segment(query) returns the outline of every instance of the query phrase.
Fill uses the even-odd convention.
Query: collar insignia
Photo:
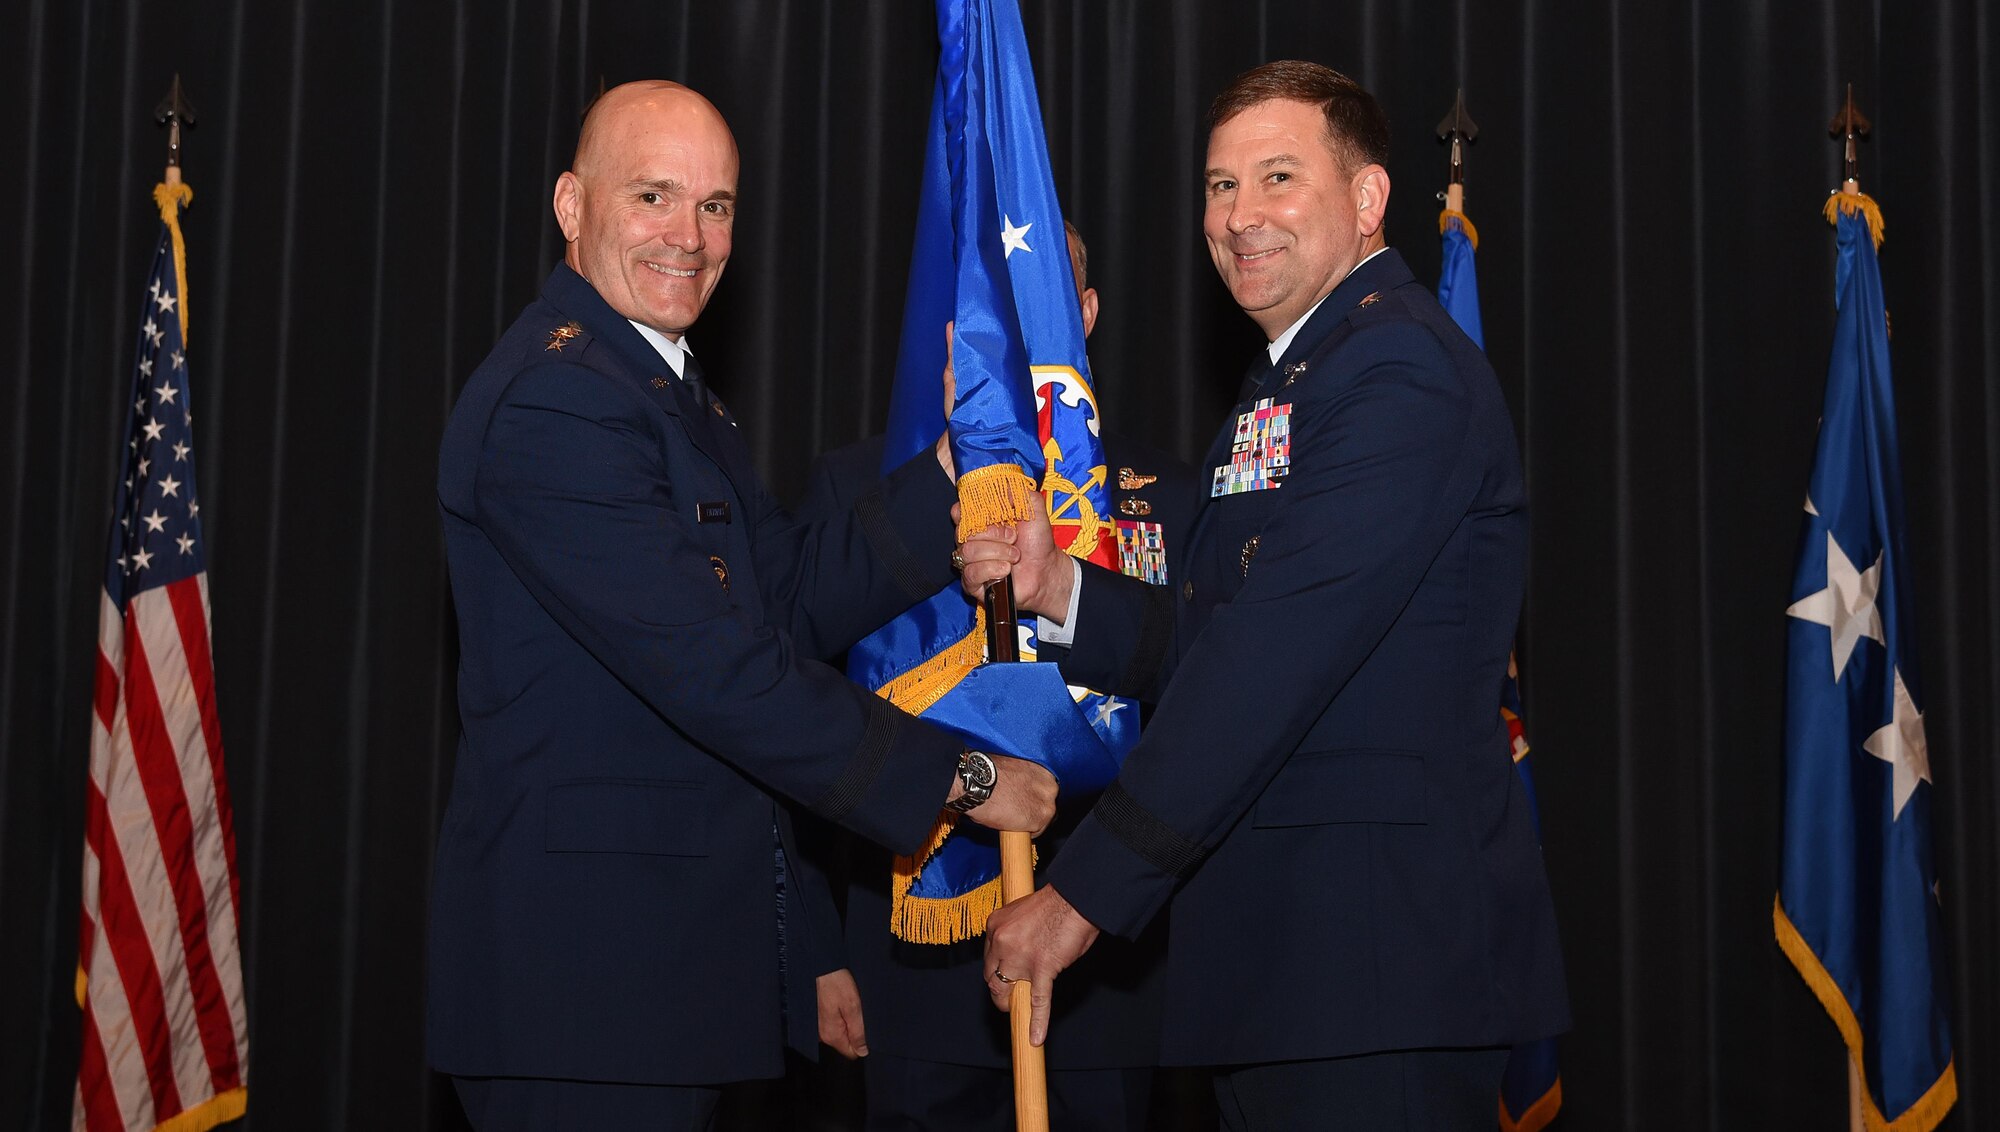
[[[571,321],[550,330],[544,350],[559,352],[574,339],[582,334],[583,330],[578,322]]]

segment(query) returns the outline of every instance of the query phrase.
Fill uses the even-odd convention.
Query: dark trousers
[[[1497,1120],[1498,1090],[1509,1052],[1502,1048],[1398,1051],[1341,1058],[1220,1068],[1215,1075],[1215,1090],[1224,1128],[1233,1132],[1287,1132],[1304,1129],[1368,1132],[1492,1132]]]
[[[451,1078],[472,1127],[479,1132],[601,1132],[624,1129],[644,1129],[650,1132],[710,1132],[721,1090],[713,1087],[628,1084],[525,1078]]]
[[[1012,1070],[923,1061],[875,1052],[864,1059],[868,1132],[1014,1132]],[[1145,1132],[1153,1070],[1147,1067],[1092,1070],[1052,1070],[1048,1071],[1051,1132]]]

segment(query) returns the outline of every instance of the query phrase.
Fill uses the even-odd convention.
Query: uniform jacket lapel
[[[592,285],[565,264],[559,264],[544,285],[543,298],[583,327],[591,336],[609,346],[619,364],[604,367],[626,381],[631,381],[665,411],[681,420],[692,444],[733,479],[736,474],[707,412],[697,405],[689,391],[666,362],[629,321],[608,306]]]

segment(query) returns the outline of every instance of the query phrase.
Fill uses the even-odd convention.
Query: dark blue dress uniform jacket
[[[1148,727],[1123,769],[1047,870],[1050,881],[1092,922],[1121,936],[1135,933],[1172,899],[1163,1059],[1166,1064],[1242,1064],[1402,1049],[1506,1044],[1564,1030],[1567,1010],[1555,922],[1540,852],[1498,707],[1522,596],[1528,534],[1524,487],[1508,412],[1487,361],[1390,250],[1362,265],[1320,305],[1280,360],[1248,385],[1237,415],[1266,398],[1290,410],[1290,471],[1280,487],[1208,499],[1195,518],[1180,584],[1152,588],[1101,570],[1087,569],[1072,650],[1062,662],[1071,681],[1160,698]],[[1234,415],[1209,451],[1203,474],[1230,460]]]
[[[994,1008],[982,977],[983,937],[948,945],[909,943],[890,933],[889,855],[861,846],[849,856],[844,953],[824,957],[825,969],[851,968],[860,990],[870,1050],[923,1061],[1001,1068],[1012,1065],[1008,1019]],[[1055,1070],[1149,1067],[1158,1064],[1165,923],[1155,922],[1134,941],[1105,937],[1061,982],[1047,1048],[1048,1066]],[[1114,520],[1162,525],[1171,579],[1179,566],[1174,559],[1197,501],[1193,474],[1183,462],[1138,442],[1108,434],[1103,437]],[[885,444],[879,435],[824,455],[818,463],[800,514],[837,515],[879,478]],[[1086,814],[1095,795],[1059,798],[1057,817],[1036,845],[1044,856],[1057,851],[1068,829]],[[1132,484],[1152,476],[1143,486],[1121,487],[1120,469],[1133,472]],[[821,857],[838,850],[814,836]]]
[[[572,270],[561,266],[465,386],[443,437],[438,490],[460,637],[459,705],[464,729],[436,858],[429,947],[429,1030],[432,1064],[446,1072],[681,1085],[780,1075],[785,1042],[816,1051],[811,959],[813,902],[787,894],[782,973],[774,840],[792,838],[781,796],[903,852],[920,847],[945,796],[963,745],[946,733],[900,713],[813,658],[833,654],[950,579],[952,485],[926,453],[839,517],[815,526],[795,522],[768,498],[719,402],[700,407],[652,347]]]

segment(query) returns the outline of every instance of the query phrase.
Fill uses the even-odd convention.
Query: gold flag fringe
[[[915,856],[897,855],[892,872],[890,925],[893,935],[910,942],[947,945],[983,934],[990,914],[1002,905],[1001,881],[998,877],[966,893],[942,898],[911,896],[909,891],[920,872],[954,830],[958,814],[941,812],[923,851]],[[958,530],[960,540],[993,525],[1019,522],[1046,512],[1047,504],[1032,476],[1011,462],[975,469],[959,476],[957,484],[961,512]],[[940,700],[985,658],[987,620],[983,609],[976,609],[974,628],[967,636],[882,687],[877,693],[910,714],[920,714]]]
[[[917,876],[954,830],[959,814],[942,810],[923,851],[915,856],[898,855],[893,865],[891,896],[891,931],[898,939],[921,944],[950,944],[977,937],[985,931],[990,915],[1003,904],[1001,878],[997,876],[971,891],[951,897],[919,897],[908,894]]]
[[[985,659],[986,621],[983,608],[975,608],[975,625],[967,635],[920,664],[898,676],[877,690],[877,694],[908,714],[919,715],[934,705]]]
[[[191,186],[185,183],[169,184],[163,182],[155,185],[153,197],[163,221],[169,229],[174,253],[178,299],[178,311],[184,350],[187,342],[189,326],[186,257],[184,239],[178,220],[178,209],[189,204],[193,194]]]
[[[1866,193],[1838,191],[1830,195],[1823,207],[1823,214],[1829,225],[1836,224],[1839,213],[1860,213],[1865,217],[1874,245],[1878,250],[1884,240],[1885,223],[1879,206]]]
[[[966,472],[958,477],[957,485],[961,516],[958,527],[958,536],[961,542],[971,535],[994,525],[1019,522],[1046,511],[1046,504],[1034,479],[1017,464],[993,464]]]
[[[1447,230],[1450,221],[1456,219],[1460,224],[1474,250],[1477,251],[1479,240],[1476,228],[1464,212],[1450,209],[1446,209],[1440,212],[1439,221],[1439,232],[1442,236]]]
[[[243,1117],[247,1110],[247,1088],[239,1086],[220,1093],[156,1125],[152,1132],[205,1132],[222,1124]]]
[[[1773,924],[1776,941],[1838,1028],[1861,1081],[1860,1099],[1865,1132],[1931,1132],[1943,1120],[1957,1099],[1954,1058],[1921,1097],[1893,1119],[1881,1111],[1866,1083],[1863,1031],[1847,997],[1786,914],[1780,896],[1773,900]]]

